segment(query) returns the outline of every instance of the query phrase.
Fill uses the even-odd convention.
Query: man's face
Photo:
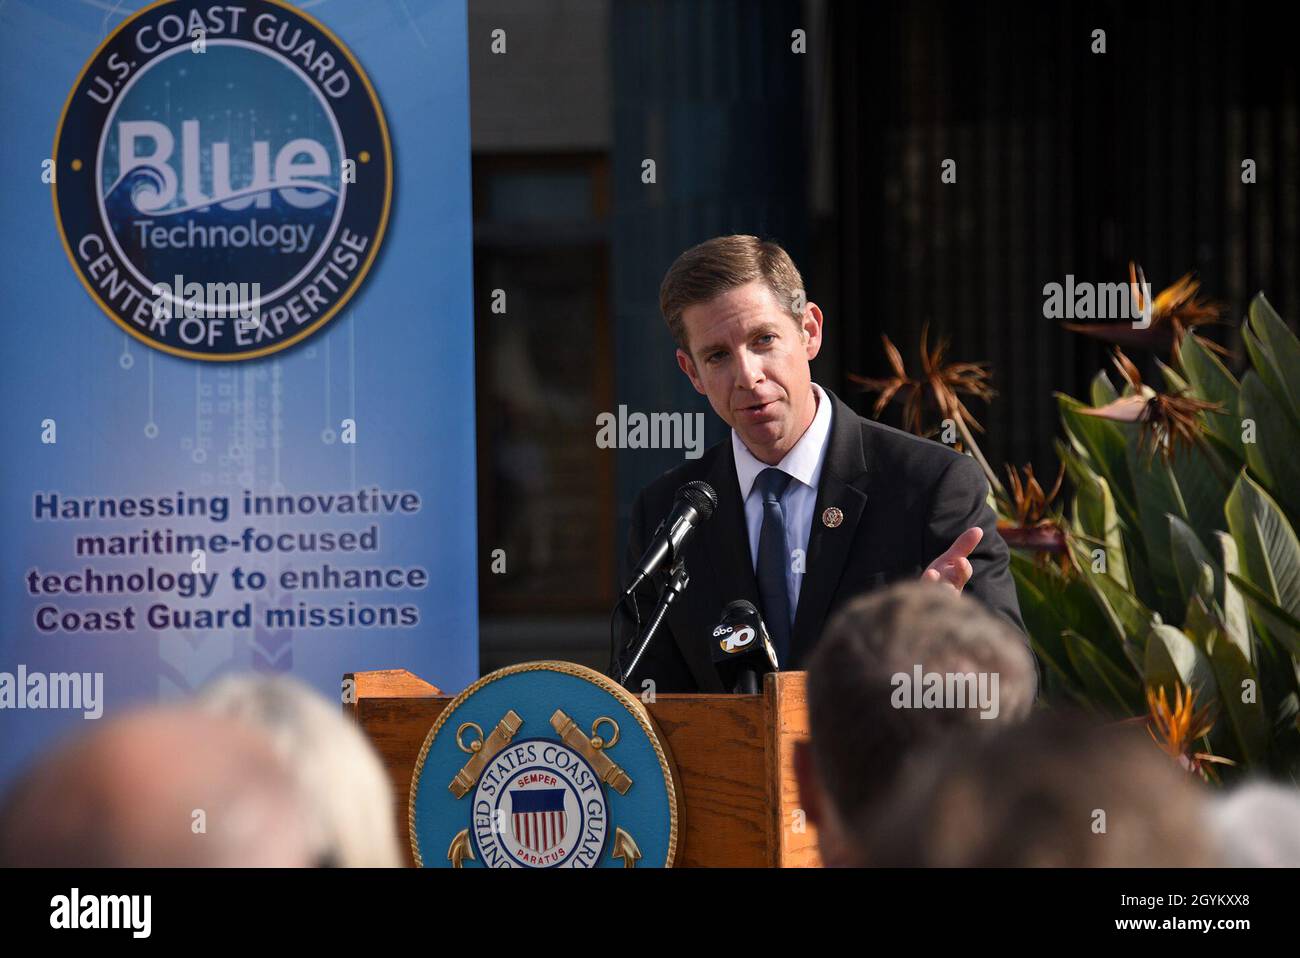
[[[815,415],[816,403],[811,387],[809,363],[820,351],[823,318],[818,306],[809,302],[797,322],[762,280],[735,288],[708,301],[687,307],[682,315],[689,352],[677,349],[678,364],[700,394],[706,395],[714,411],[735,430],[755,457],[771,465],[777,464],[802,436]]]

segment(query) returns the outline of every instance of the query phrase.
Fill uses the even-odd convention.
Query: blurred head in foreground
[[[966,729],[984,736],[1028,716],[1036,693],[1036,668],[1023,636],[972,598],[962,597],[945,585],[918,581],[899,584],[855,599],[833,617],[809,664],[807,679],[811,741],[796,748],[795,760],[803,808],[818,832],[823,861],[827,866],[853,865],[859,860],[848,825],[888,796],[904,761]]]
[[[309,810],[304,826],[314,859],[321,864],[342,867],[395,867],[401,864],[391,783],[375,751],[355,723],[343,715],[340,708],[297,680],[283,676],[269,677],[253,675],[226,676],[199,692],[199,707],[247,723],[264,733],[292,772]]]
[[[263,736],[234,721],[186,707],[153,708],[104,723],[91,732],[55,749],[18,781],[0,809],[0,866],[75,867],[293,867],[313,864],[302,823],[302,808],[294,781]]]
[[[865,813],[854,825],[865,864],[889,866],[984,867],[1200,867],[1214,864],[1213,845],[1204,826],[1205,801],[1201,787],[1153,744],[1141,724],[1099,727],[1074,716],[1042,712],[994,737],[958,739],[908,764],[887,806]]]
[[[1216,844],[1219,865],[1230,867],[1300,867],[1300,794],[1295,787],[1263,782],[1251,782],[1213,799],[1208,810],[1210,833]]]

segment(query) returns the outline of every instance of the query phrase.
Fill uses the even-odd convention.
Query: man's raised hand
[[[922,581],[942,582],[950,586],[960,594],[973,575],[973,568],[967,557],[983,539],[983,529],[977,526],[968,529],[959,536],[947,550],[933,561],[922,574]]]

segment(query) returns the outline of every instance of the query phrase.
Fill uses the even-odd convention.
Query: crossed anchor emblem
[[[561,709],[556,709],[549,722],[563,742],[587,760],[600,780],[623,796],[633,785],[632,778],[606,753],[618,743],[620,735],[619,724],[610,716],[601,716],[593,721],[589,736]],[[458,800],[475,787],[484,770],[499,753],[509,745],[523,724],[523,719],[511,708],[486,736],[481,726],[473,722],[464,722],[456,730],[455,739],[457,746],[470,757],[449,783],[448,788]],[[622,827],[616,827],[612,856],[623,860],[625,868],[635,867],[642,854],[635,840]],[[454,868],[461,868],[466,859],[475,860],[469,829],[465,827],[453,839],[446,855]],[[602,726],[611,730],[608,738],[599,734]],[[464,735],[470,730],[477,734],[466,742]]]

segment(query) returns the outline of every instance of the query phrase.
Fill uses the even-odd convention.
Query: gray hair
[[[932,748],[965,729],[988,734],[1025,719],[1031,711],[1037,686],[1036,666],[1023,635],[972,597],[961,596],[943,585],[925,582],[904,582],[853,599],[831,619],[808,665],[807,688],[812,746],[817,771],[836,809],[847,819],[884,797],[910,754]],[[917,666],[925,673],[997,676],[998,709],[994,721],[982,721],[979,712],[969,708],[914,709],[897,707],[898,674],[910,677]]]
[[[308,836],[323,863],[344,867],[393,867],[403,864],[398,841],[393,790],[387,773],[363,732],[326,699],[304,684],[286,676],[231,675],[218,680],[200,691],[199,706],[246,722],[262,730],[294,773],[312,818],[307,824]]]
[[[261,730],[224,715],[207,712],[188,705],[145,708],[76,735],[42,757],[12,789],[0,811],[0,867],[303,867],[316,859],[305,832],[308,816],[296,779]]]
[[[1294,788],[1261,781],[1244,784],[1225,795],[1215,798],[1208,809],[1209,829],[1216,843],[1221,865],[1229,867],[1300,867],[1300,791]]]

